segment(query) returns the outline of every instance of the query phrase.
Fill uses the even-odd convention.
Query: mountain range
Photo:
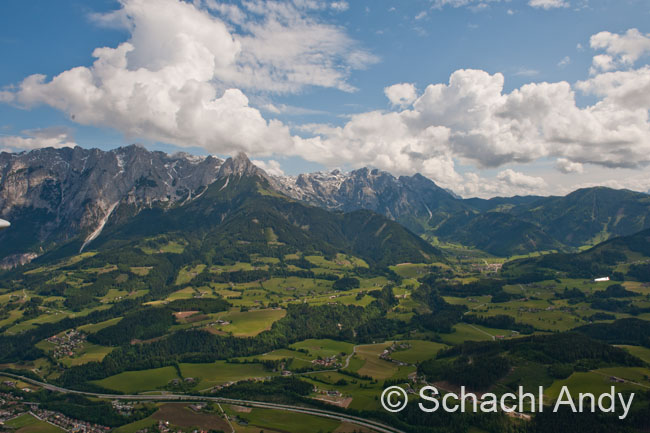
[[[245,256],[250,257],[270,249],[284,249],[287,253],[300,252],[307,255],[321,253],[333,258],[338,253],[347,253],[361,258],[371,265],[384,265],[405,262],[428,262],[441,258],[442,253],[430,244],[392,220],[369,210],[358,210],[346,213],[329,211],[297,201],[277,192],[267,174],[251,163],[244,154],[225,160],[217,174],[217,180],[189,202],[168,208],[157,206],[142,210],[136,215],[120,221],[119,215],[110,220],[93,244],[94,249],[124,251],[124,247],[141,248],[143,244],[165,245],[171,242],[182,246],[186,256],[197,257],[206,262],[217,256],[236,260]],[[73,251],[82,240],[78,239],[72,243]]]
[[[82,250],[91,246],[107,226],[114,234],[120,225],[126,227],[150,214],[163,219],[183,208],[184,219],[188,217],[214,183],[227,190],[232,179],[253,177],[261,181],[263,194],[253,194],[260,203],[260,197],[283,196],[282,203],[300,203],[303,219],[292,217],[292,223],[315,227],[305,216],[343,221],[354,211],[366,210],[366,217],[382,215],[426,239],[456,243],[502,256],[545,250],[569,250],[606,240],[613,236],[628,235],[650,227],[650,198],[647,194],[601,187],[581,189],[562,197],[533,196],[484,199],[462,199],[419,174],[396,177],[387,172],[364,168],[345,173],[338,170],[290,176],[270,176],[242,155],[224,160],[210,156],[201,157],[180,153],[172,155],[133,145],[108,151],[76,147],[60,149],[47,148],[15,154],[0,153],[0,216],[12,222],[12,229],[0,233],[0,256],[3,266],[9,267],[26,262],[58,245],[73,241]],[[340,238],[329,246],[352,249],[353,241]],[[252,189],[235,189],[251,198]],[[310,214],[319,208],[329,211],[322,214]],[[287,211],[276,208],[280,215]]]

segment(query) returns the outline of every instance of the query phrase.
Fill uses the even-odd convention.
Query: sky
[[[348,170],[368,166],[399,175],[421,174],[464,197],[565,194],[580,187],[599,185],[650,192],[650,2],[644,0],[247,0],[240,1],[190,0],[5,0],[0,3],[0,150],[17,152],[46,147],[79,146],[106,150],[138,142],[151,149],[226,157],[242,151],[271,174],[287,175],[338,168]]]

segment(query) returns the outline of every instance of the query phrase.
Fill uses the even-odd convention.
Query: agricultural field
[[[100,362],[115,348],[102,346],[86,342],[83,345],[82,349],[76,353],[73,357],[65,357],[61,359],[61,362],[68,367],[84,364],[90,362]]]
[[[409,344],[411,346],[409,349],[396,351],[390,354],[392,359],[411,364],[417,364],[417,363],[433,357],[437,354],[437,352],[448,347],[447,345],[435,342],[416,340],[405,340],[404,342]]]
[[[145,428],[149,428],[157,424],[159,421],[150,416],[134,422],[132,423],[126,424],[117,428],[113,430],[116,433],[134,433]]]
[[[118,317],[111,319],[101,322],[93,324],[78,326],[78,330],[88,333],[95,333],[107,327],[114,325],[119,322],[123,318]]]
[[[285,296],[300,297],[313,296],[326,291],[331,291],[332,283],[326,280],[299,278],[301,277],[289,277],[285,278],[272,278],[262,283],[261,288],[271,293],[273,293],[283,297]]]
[[[254,270],[255,266],[251,263],[247,262],[236,262],[236,263],[225,265],[216,265],[211,267],[208,271],[215,273],[231,272],[240,271],[247,271]]]
[[[140,248],[144,253],[149,255],[156,254],[170,253],[175,254],[180,254],[184,251],[185,247],[182,243],[171,241],[157,248],[155,248],[144,246],[140,246]]]
[[[364,294],[361,298],[358,297],[359,293],[365,292],[361,289],[357,289],[352,291],[344,291],[333,294],[326,294],[306,299],[310,305],[322,305],[332,303],[330,302],[339,303],[345,305],[353,305],[365,307],[371,303],[374,299],[373,297]]]
[[[189,404],[185,403],[160,403],[156,405],[157,409],[152,415],[143,419],[121,426],[114,430],[117,433],[134,433],[139,430],[153,426],[157,426],[160,421],[169,423],[170,427],[185,429],[189,428],[222,431],[230,431],[229,426],[226,420],[222,418],[221,412],[209,411],[198,411]]]
[[[617,347],[623,348],[631,354],[637,357],[650,365],[650,348],[638,346],[621,345]]]
[[[194,383],[193,388],[199,390],[207,389],[215,386],[247,379],[262,378],[275,376],[279,373],[266,370],[261,364],[249,363],[228,363],[224,361],[218,361],[214,363],[198,364],[191,364],[181,363],[180,367],[183,378],[194,378]]]
[[[294,350],[288,349],[278,349],[270,352],[258,355],[253,355],[248,357],[240,358],[235,359],[242,361],[265,360],[269,360],[296,359],[304,361],[309,363],[315,358],[309,353],[305,353]]]
[[[180,270],[176,279],[176,285],[183,285],[187,284],[194,278],[202,272],[206,267],[206,265],[200,264],[190,268],[183,268]]]
[[[294,349],[300,349],[307,350],[312,357],[320,357],[324,358],[332,356],[339,356],[343,354],[347,355],[352,353],[353,349],[353,344],[327,339],[318,340],[314,339],[309,339],[289,346]]]
[[[402,277],[406,279],[416,279],[421,277],[427,274],[432,267],[429,265],[421,264],[403,263],[391,267],[392,270]]]
[[[64,430],[47,422],[40,420],[29,414],[24,414],[6,422],[4,426],[11,429],[16,433],[63,433]]]
[[[280,309],[258,309],[260,310],[240,311],[233,311],[215,314],[215,319],[229,322],[229,324],[219,324],[211,325],[210,328],[239,337],[247,337],[254,336],[270,328],[272,324],[286,315],[286,310]]]
[[[46,323],[51,323],[56,322],[65,318],[66,314],[62,312],[54,311],[55,312],[41,314],[36,318],[24,321],[16,324],[10,327],[5,331],[9,334],[17,334],[28,330],[33,329],[38,325]]]
[[[118,374],[101,380],[95,381],[93,383],[107,389],[118,391],[128,394],[131,394],[161,389],[168,385],[173,379],[180,379],[174,367],[164,367],[155,369],[138,371],[130,371]]]
[[[153,267],[149,266],[136,266],[134,267],[130,267],[130,271],[135,274],[139,276],[147,276]]]
[[[304,258],[316,266],[316,267],[321,269],[338,270],[348,269],[356,267],[368,267],[368,264],[363,260],[359,258],[339,253],[334,260],[329,260],[322,256],[317,256],[313,255],[304,257]]]
[[[400,367],[396,364],[379,358],[380,354],[393,343],[391,342],[357,346],[355,352],[355,357],[364,361],[362,366],[356,371],[359,375],[372,377],[374,379],[381,380],[399,377],[406,377],[416,369],[412,368],[406,368]]]
[[[167,403],[160,406],[157,412],[150,416],[152,419],[160,421],[168,421],[171,425],[183,428],[195,428],[207,430],[225,430],[229,427],[227,422],[219,416],[214,413],[202,413],[195,410],[182,403]]]
[[[321,372],[309,374],[304,376],[304,380],[311,384],[318,390],[331,391],[338,391],[340,395],[339,399],[350,408],[360,410],[374,410],[380,408],[380,404],[376,398],[383,390],[383,381],[376,382],[366,379],[360,379],[336,372]],[[323,399],[324,395],[321,393],[312,393],[311,397],[317,399]],[[345,400],[351,398],[350,402]]]
[[[619,383],[613,380],[605,373],[591,372],[578,372],[574,373],[567,379],[555,381],[550,387],[545,389],[545,401],[550,402],[555,401],[559,395],[562,387],[566,385],[572,394],[583,393],[589,393],[600,394],[608,392],[614,385],[616,392],[633,391],[642,391],[645,387],[629,383]]]
[[[650,369],[645,367],[607,367],[593,370],[594,373],[613,378],[621,379],[631,384],[637,385],[650,390]]]
[[[333,431],[340,426],[340,422],[335,420],[303,414],[265,409],[257,408],[253,408],[250,412],[242,413],[229,412],[237,417],[241,422],[236,424],[243,424],[266,429],[270,429],[278,431],[306,431],[315,432],[322,431]],[[309,426],[307,431],[305,426]]]
[[[189,299],[202,296],[205,294],[209,294],[210,291],[207,290],[203,291],[193,287],[186,287],[173,293],[166,298],[165,301],[168,302],[181,299]]]
[[[452,345],[456,345],[468,341],[487,341],[496,339],[498,335],[505,336],[511,336],[511,331],[507,330],[487,328],[487,327],[479,325],[461,323],[454,326],[454,332],[450,334],[441,334],[442,341],[447,344]]]

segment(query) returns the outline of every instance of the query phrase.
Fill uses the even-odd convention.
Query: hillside
[[[612,237],[629,235],[650,227],[650,198],[647,194],[625,190],[619,190],[603,187],[578,189],[564,197],[555,197],[541,198],[537,201],[513,208],[510,212],[522,219],[536,224],[561,243],[574,247],[601,242]]]
[[[393,221],[369,211],[361,210],[345,214],[334,213],[289,199],[273,190],[264,172],[253,165],[245,155],[241,154],[235,158],[226,160],[218,174],[219,180],[210,185],[201,196],[186,204],[180,204],[170,209],[156,208],[145,210],[127,221],[109,224],[91,247],[103,250],[139,245],[143,239],[162,236],[183,243],[200,242],[200,254],[214,256],[238,253],[242,250],[266,249],[280,247],[296,251],[325,253],[331,255],[340,252],[356,255],[373,264],[385,265],[411,261],[427,262],[440,257],[441,253],[425,241]]]
[[[451,241],[479,249],[498,256],[505,256],[528,253],[532,251],[542,251],[562,249],[563,245],[548,234],[543,229],[536,225],[507,213],[497,212],[487,212],[479,214],[467,212],[462,214],[456,214],[443,223],[434,233],[441,239]]]
[[[650,227],[650,198],[647,194],[601,187],[579,189],[563,197],[538,197],[534,196],[505,198],[499,197],[487,200],[467,199],[462,202],[472,210],[455,213],[432,231],[439,239],[474,247],[498,256],[505,256],[550,250],[571,251],[586,245],[593,245],[613,237],[629,235]]]
[[[522,278],[545,279],[554,274],[558,273],[573,278],[592,278],[608,276],[643,281],[650,281],[650,230],[644,230],[629,236],[616,237],[601,243],[587,250],[577,253],[557,253],[512,261],[503,265],[501,272],[503,277],[515,279]]]

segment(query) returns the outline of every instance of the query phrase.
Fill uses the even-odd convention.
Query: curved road
[[[356,424],[376,431],[380,433],[404,433],[403,431],[387,425],[378,422],[336,412],[326,410],[309,408],[297,406],[263,402],[248,400],[243,400],[226,398],[177,394],[155,395],[138,395],[106,394],[86,392],[67,389],[50,384],[38,381],[30,378],[10,373],[0,372],[0,375],[12,377],[33,384],[55,392],[76,394],[99,398],[112,399],[150,401],[206,401],[229,404],[286,411],[300,413],[329,418],[344,422]]]

